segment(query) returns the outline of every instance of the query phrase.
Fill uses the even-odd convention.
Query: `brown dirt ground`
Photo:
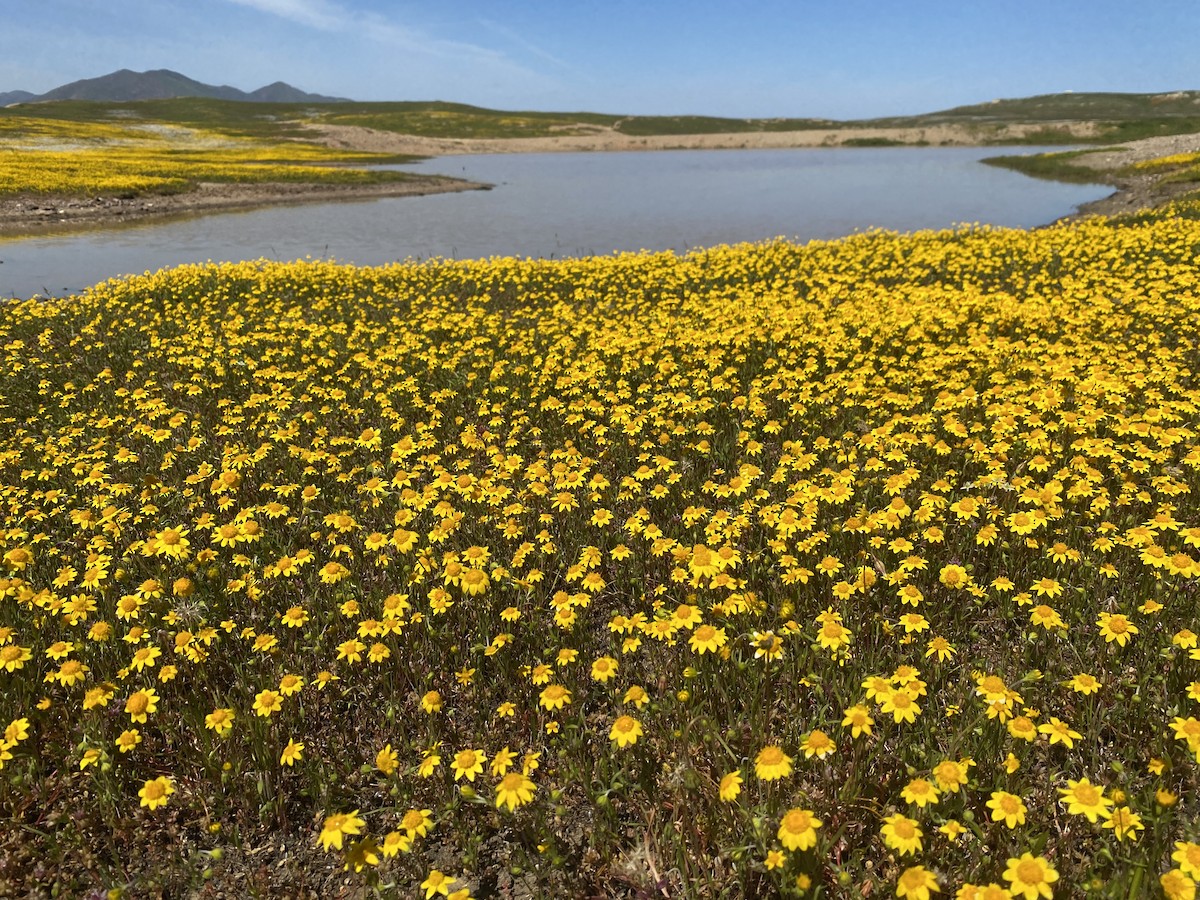
[[[989,129],[985,135],[977,128],[959,125],[940,125],[921,128],[861,128],[815,129],[796,131],[639,136],[627,135],[610,128],[596,126],[579,133],[534,138],[482,139],[432,138],[375,130],[356,126],[316,125],[310,129],[320,141],[336,148],[430,156],[489,153],[608,151],[642,151],[684,149],[757,149],[835,147],[850,141],[879,140],[911,145],[952,146],[980,145],[982,135],[990,142],[1021,139],[1044,129],[1046,125],[1026,125],[1014,124]],[[1081,136],[1095,134],[1095,125],[1085,122],[1055,122],[1053,127]]]
[[[1077,157],[1074,161],[1077,165],[1095,170],[1098,174],[1098,181],[1112,185],[1118,190],[1110,196],[1081,206],[1077,213],[1067,217],[1064,221],[1073,221],[1091,215],[1112,215],[1134,212],[1163,205],[1179,197],[1197,190],[1197,184],[1167,182],[1155,175],[1117,175],[1117,171],[1132,164],[1174,154],[1200,151],[1200,134],[1186,134],[1150,138],[1119,144]]]

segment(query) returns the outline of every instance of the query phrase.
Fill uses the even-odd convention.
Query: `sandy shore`
[[[545,137],[504,139],[449,139],[420,137],[351,126],[312,126],[313,138],[338,149],[424,156],[493,153],[649,151],[679,149],[767,149],[837,147],[864,141],[923,146],[976,146],[1004,139],[1019,139],[1047,126],[1043,124],[995,126],[985,132],[970,126],[942,125],[920,128],[851,128],[792,131],[633,137],[602,126],[582,132]],[[0,199],[0,236],[113,226],[148,219],[289,204],[396,197],[488,188],[481,184],[435,176],[419,176],[411,182],[374,185],[246,184],[201,184],[195,191],[169,196],[150,195],[129,199],[110,197],[81,198],[28,195]],[[1112,196],[1085,206],[1075,216],[1126,212],[1162,204],[1195,186],[1165,184],[1153,176],[1123,176],[1115,173],[1129,163],[1175,153],[1200,150],[1200,134],[1147,139],[1114,146],[1079,157],[1078,163],[1096,169],[1098,182],[1112,184],[1117,190]],[[1055,127],[1085,137],[1095,129],[1087,122],[1056,122]],[[997,156],[1007,152],[1005,147],[996,147]]]
[[[837,147],[864,141],[920,146],[974,146],[1024,138],[1046,128],[1046,123],[1035,125],[1005,125],[985,129],[959,125],[941,125],[919,128],[856,128],[810,129],[794,131],[638,136],[625,134],[611,128],[597,126],[575,133],[544,137],[499,139],[467,139],[433,138],[393,133],[355,126],[315,125],[309,129],[320,142],[339,149],[431,156],[494,153],[637,151],[685,149],[772,149]],[[1084,122],[1055,122],[1053,127],[1084,137],[1094,134],[1094,124]]]

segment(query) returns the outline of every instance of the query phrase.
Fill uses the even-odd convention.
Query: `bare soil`
[[[1199,186],[1193,183],[1167,182],[1158,174],[1125,174],[1119,171],[1133,164],[1179,153],[1200,152],[1200,133],[1149,138],[1116,145],[1078,156],[1073,162],[1077,166],[1093,169],[1097,172],[1097,181],[1112,185],[1118,189],[1110,196],[1081,206],[1077,212],[1062,221],[1073,221],[1092,215],[1112,215],[1135,212],[1164,205],[1186,194],[1197,192]]]
[[[989,127],[985,132],[977,127],[947,124],[918,128],[848,128],[789,131],[637,136],[625,134],[608,127],[594,126],[582,132],[544,137],[487,139],[432,138],[343,125],[312,125],[309,130],[323,143],[339,149],[432,156],[490,153],[621,151],[641,151],[687,149],[762,149],[835,147],[865,141],[876,141],[907,145],[972,146],[1006,140],[1020,140],[1045,129],[1047,124],[1017,124]],[[1088,122],[1049,122],[1056,129],[1087,138],[1095,133],[1095,124]]]

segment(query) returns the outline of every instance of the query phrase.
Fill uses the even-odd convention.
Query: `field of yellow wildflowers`
[[[316,262],[188,267],[99,285],[78,298],[6,303],[0,323],[0,893],[126,889],[129,896],[201,894],[208,887],[276,895],[802,897],[1193,897],[1200,874],[1200,380],[1200,221],[1169,214],[1041,229],[864,234],[838,241],[553,261],[434,262],[365,269]]]
[[[175,194],[193,189],[198,182],[267,183],[371,184],[413,177],[401,172],[344,167],[349,164],[367,164],[394,161],[395,156],[332,149],[298,141],[264,140],[160,123],[97,123],[11,115],[0,118],[0,196],[19,193],[67,195],[93,194]]]

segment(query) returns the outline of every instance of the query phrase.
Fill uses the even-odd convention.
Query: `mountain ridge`
[[[34,103],[64,100],[81,100],[115,102],[193,97],[250,102],[296,103],[305,102],[318,103],[349,102],[344,98],[308,93],[284,82],[277,81],[249,92],[227,85],[212,85],[197,81],[172,70],[160,69],[136,72],[126,68],[101,76],[73,81],[39,95],[20,90],[0,93],[0,107],[16,103]]]
[[[577,122],[608,125],[628,134],[692,133],[800,130],[824,127],[916,128],[944,124],[960,124],[985,127],[1007,122],[1043,124],[1042,143],[1051,138],[1126,140],[1158,134],[1200,131],[1200,89],[1152,93],[1082,92],[1069,91],[1025,97],[996,99],[913,115],[898,115],[852,120],[775,117],[752,119],[691,115],[616,115],[585,113],[520,112],[492,110],[460,103],[401,101],[358,103],[348,99],[304,92],[280,80],[248,92],[226,85],[208,85],[166,68],[141,72],[122,69],[103,76],[71,82],[40,95],[21,90],[0,92],[0,106],[67,100],[116,103],[175,99],[212,100],[241,103],[308,104],[338,103],[362,109],[359,123],[396,131],[375,114],[432,107],[465,116],[521,115],[532,120],[555,120],[557,127]],[[1104,127],[1093,136],[1059,126],[1065,121],[1088,121]]]
[[[12,104],[23,102],[27,102],[38,96],[30,92],[19,90],[5,92],[0,92],[0,106],[6,106]]]

